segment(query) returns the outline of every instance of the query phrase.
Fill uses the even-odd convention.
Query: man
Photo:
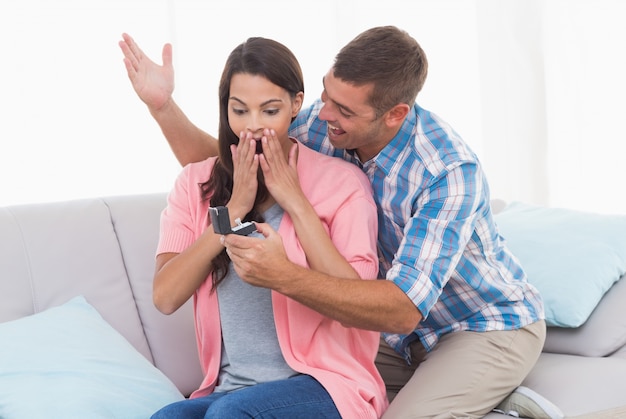
[[[289,132],[310,148],[356,163],[371,180],[379,213],[380,281],[362,281],[340,278],[300,268],[286,258],[279,235],[265,225],[262,230],[266,240],[228,234],[223,241],[239,275],[249,283],[277,291],[351,327],[356,327],[384,332],[377,362],[392,401],[385,418],[482,417],[494,408],[520,384],[536,362],[545,340],[544,306],[536,289],[528,283],[524,272],[499,235],[490,209],[488,184],[477,157],[446,122],[414,103],[427,75],[427,60],[419,44],[407,33],[393,26],[368,29],[342,48],[324,79],[322,97],[298,115]],[[128,75],[137,94],[147,105],[182,165],[216,154],[216,141],[188,120],[171,97],[174,85],[171,45],[164,46],[162,68],[147,58],[129,36],[124,34],[123,49]]]

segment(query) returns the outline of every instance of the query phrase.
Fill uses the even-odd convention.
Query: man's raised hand
[[[148,106],[151,111],[158,111],[170,100],[174,89],[174,71],[172,61],[172,46],[168,43],[165,44],[162,51],[162,57],[163,65],[158,65],[147,56],[143,52],[138,46],[130,35],[123,33],[119,45],[124,55],[124,62],[127,72],[128,77],[135,91],[141,100]]]

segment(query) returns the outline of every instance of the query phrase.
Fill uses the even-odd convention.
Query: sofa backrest
[[[64,303],[78,295],[82,295],[98,310],[105,320],[121,333],[133,346],[172,380],[183,394],[187,395],[198,387],[202,377],[196,347],[191,300],[169,317],[156,310],[152,302],[152,283],[155,251],[158,238],[160,213],[166,204],[166,193],[88,199],[54,203],[22,205],[0,208],[0,323],[21,318]]]

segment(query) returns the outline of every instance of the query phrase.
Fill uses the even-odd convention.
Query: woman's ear
[[[292,118],[296,117],[300,111],[303,103],[304,93],[302,92],[298,92],[294,97],[292,101]]]

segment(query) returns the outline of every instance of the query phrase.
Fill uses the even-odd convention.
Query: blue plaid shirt
[[[410,362],[408,344],[419,338],[428,351],[433,348],[441,336],[449,332],[465,330],[478,332],[516,329],[544,318],[543,304],[537,289],[528,283],[526,276],[517,259],[510,253],[498,231],[491,211],[488,185],[477,157],[450,126],[433,113],[414,105],[399,132],[379,154],[367,162],[360,162],[355,153],[334,148],[328,140],[326,122],[317,118],[323,103],[318,99],[311,107],[302,111],[292,125],[289,133],[308,146],[323,153],[339,157],[359,165],[371,181],[378,210],[379,228],[378,244],[380,260],[380,275],[400,287],[413,302],[424,318],[415,331],[409,335],[383,333],[387,342]]]

